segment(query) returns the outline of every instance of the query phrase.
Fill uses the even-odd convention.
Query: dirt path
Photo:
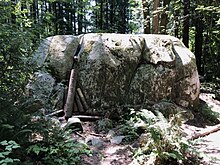
[[[128,145],[119,142],[114,142],[110,136],[108,129],[104,134],[103,132],[97,133],[96,128],[96,122],[82,122],[84,132],[73,135],[73,138],[80,140],[88,144],[93,152],[91,156],[84,155],[82,158],[81,165],[135,165],[132,163],[132,144]],[[205,153],[201,155],[202,159],[202,165],[220,165],[220,131],[217,131],[206,136],[195,140],[197,143],[196,147],[200,153]],[[202,132],[207,131],[213,129],[216,125],[220,123],[218,119],[214,115],[213,119],[208,117],[203,113],[199,112],[195,114],[195,118],[187,123],[183,124],[182,128],[183,128],[188,137],[192,137]],[[204,105],[212,111],[206,111],[207,115],[209,115],[213,112],[220,115],[220,102],[214,99],[212,94],[206,94],[202,93],[199,98],[204,101]]]
[[[217,119],[207,118],[204,116],[199,115],[195,117],[192,121],[190,121],[183,125],[183,130],[187,133],[188,137],[192,137],[192,136],[212,130],[220,123],[218,115],[220,116],[220,101],[214,99],[214,95],[213,94],[201,93],[200,98],[203,102],[204,100],[204,105],[211,110],[209,113],[207,111],[207,115],[210,115],[213,111],[215,113],[213,113]],[[204,162],[203,164],[212,165],[220,165],[220,130],[216,131],[218,132],[214,132],[206,136],[196,139],[197,144],[196,147],[200,153],[205,153],[202,155]]]

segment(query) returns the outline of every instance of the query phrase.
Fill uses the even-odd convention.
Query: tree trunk
[[[12,11],[11,13],[11,22],[12,24],[16,24],[16,16]],[[14,8],[16,4],[16,0],[11,0],[12,5],[11,5],[13,10],[16,10]]]
[[[108,32],[113,32],[113,28],[114,22],[113,24],[114,14],[114,0],[111,0],[110,3],[110,16],[109,21],[110,19],[110,24],[111,28],[110,26],[109,29],[110,31]]]
[[[78,9],[79,11],[77,15],[78,16],[77,20],[78,18],[78,35],[81,34],[82,34],[83,24],[83,13],[82,15],[83,9],[81,8],[83,8],[82,4],[82,0],[79,0],[78,3]]]
[[[142,0],[143,15],[144,19],[144,34],[150,34],[150,20],[149,5],[148,0]]]
[[[109,28],[109,4],[108,0],[106,0],[105,11],[105,23],[104,28],[107,29]]]
[[[158,34],[159,26],[159,13],[158,8],[160,5],[160,0],[154,0],[153,8],[153,12],[152,27],[152,33],[154,34]]]
[[[196,30],[195,35],[195,53],[196,61],[198,72],[200,75],[204,75],[204,72],[202,68],[202,64],[203,50],[203,46],[202,48],[203,42],[203,24],[202,20],[200,16],[197,16],[199,17],[195,19],[195,32]]]
[[[57,8],[57,2],[52,2],[52,6],[53,14],[54,18],[53,21],[55,28],[54,26],[55,30],[55,35],[59,34],[58,33],[58,21]]]
[[[167,34],[166,30],[167,31],[168,16],[166,12],[170,3],[171,0],[163,0],[163,9],[164,7],[162,14],[161,13],[160,24],[160,33],[163,34]]]
[[[76,6],[75,1],[72,5],[71,16],[71,23],[73,23],[73,27],[72,30],[73,28],[73,32],[76,36],[77,33],[76,30]]]
[[[190,0],[185,0],[183,2],[184,4],[184,8],[183,13],[184,17],[183,26],[183,42],[187,48],[188,46],[189,48],[189,16],[190,12],[189,14],[190,10]]]
[[[101,0],[100,5],[100,12],[99,25],[100,30],[103,30],[103,0]]]

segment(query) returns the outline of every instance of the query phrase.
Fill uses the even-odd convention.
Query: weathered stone
[[[126,102],[130,87],[130,83],[141,58],[142,50],[141,51],[142,40],[137,36],[130,37],[125,35],[117,35],[105,34],[101,35],[95,34],[88,34],[84,36],[83,50],[80,55],[80,62],[79,81],[82,87],[88,102],[92,107],[97,107],[102,106],[107,107],[118,104],[122,105]]]
[[[70,129],[74,130],[77,131],[75,130],[79,131],[83,131],[83,127],[82,127],[80,119],[75,117],[71,117],[71,119],[70,117],[65,125],[63,125],[63,127],[65,130]]]
[[[37,68],[41,68],[43,66],[48,55],[49,50],[51,42],[53,38],[54,37],[49,37],[45,39],[40,43],[40,45],[33,55],[30,61],[30,63],[36,67]]]
[[[54,111],[62,109],[64,105],[64,101],[65,89],[65,85],[61,83],[59,83],[55,85],[53,89],[52,93],[50,97],[50,101],[52,105],[52,108]]]
[[[177,38],[165,35],[145,35],[101,34],[85,34],[83,40],[80,56],[79,79],[79,83],[83,90],[88,103],[94,108],[101,107],[108,108],[127,104],[132,105],[138,105],[142,104],[147,100],[158,102],[163,99],[171,100],[185,107],[194,107],[197,103],[199,92],[199,80],[194,56]]]
[[[43,40],[36,52],[34,54],[32,60],[31,58],[31,63],[35,65],[38,68],[46,67],[51,74],[58,80],[62,80],[66,79],[67,73],[71,70],[73,63],[73,57],[75,54],[77,50],[77,48],[79,44],[79,37],[76,37],[72,35],[58,35],[50,37],[49,37]]]
[[[79,54],[77,86],[81,88],[84,94],[90,109],[110,109],[119,107],[122,105],[141,106],[148,102],[159,102],[164,99],[173,101],[179,105],[186,107],[193,107],[197,105],[199,93],[199,79],[196,65],[195,56],[184,45],[178,38],[165,35],[154,35],[108,34],[86,34],[82,36],[61,35],[50,37],[44,40],[35,55],[35,60],[40,59],[36,63],[38,67],[44,67],[49,69],[53,77],[57,80],[66,80],[66,73],[71,70],[73,63],[73,57],[79,47],[79,40],[82,40],[81,48]],[[59,108],[63,106],[61,99],[63,96],[63,92],[58,95],[54,95],[52,102],[56,102]],[[54,92],[57,90],[52,88]],[[46,94],[51,94],[51,91]],[[109,113],[104,111],[104,114]],[[54,79],[53,87],[55,82]]]
[[[52,92],[54,84],[55,84],[55,79],[48,73],[41,71],[34,73],[33,77],[27,85],[26,87],[27,91],[27,94],[35,100],[38,100],[38,104],[42,106],[39,107],[46,107],[49,101],[50,96]]]
[[[66,79],[67,73],[68,71],[69,73],[71,69],[73,64],[73,57],[77,50],[78,45],[79,45],[79,38],[71,35],[56,35],[58,36],[54,36],[51,42],[49,50],[49,56],[47,60],[48,66],[52,71],[55,77],[56,77],[61,80]]]
[[[190,119],[193,119],[194,117],[194,116],[191,111],[185,109],[173,103],[168,102],[164,101],[160,101],[162,102],[157,103],[152,106],[152,110],[154,111],[158,111],[162,113],[167,119],[176,115],[178,115],[179,120],[182,121],[186,121]]]

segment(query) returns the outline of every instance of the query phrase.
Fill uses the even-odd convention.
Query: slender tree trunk
[[[166,34],[167,32],[166,33],[167,30],[168,16],[166,12],[171,0],[163,0],[163,6],[164,10],[161,15],[160,22],[160,33],[162,34]]]
[[[114,0],[111,0],[110,3],[110,16],[109,21],[110,19],[110,24],[111,28],[109,29],[111,33],[112,31],[113,33],[113,28],[112,28],[114,24],[113,24],[114,10]]]
[[[83,11],[83,9],[82,2],[83,4],[82,0],[79,0],[78,3],[78,9],[79,11],[77,15],[78,25],[78,34],[82,34],[83,24],[83,13],[82,15]]]
[[[71,3],[64,3],[65,10],[64,10],[66,22],[66,34],[72,34],[72,24],[71,20],[72,22],[71,11]]]
[[[174,36],[178,38],[179,38],[179,22],[177,16],[174,16]]]
[[[202,64],[203,50],[203,46],[202,48],[203,42],[203,25],[204,27],[201,17],[197,16],[199,17],[195,19],[195,32],[196,30],[195,37],[195,51],[196,61],[198,72],[200,75],[204,75],[204,70],[202,68]]]
[[[159,13],[158,9],[160,5],[160,0],[154,0],[153,9],[153,13],[152,28],[152,33],[154,34],[158,34],[159,28]]]
[[[77,34],[76,30],[77,32],[76,27],[76,5],[75,0],[72,5],[71,14],[71,24],[73,27],[72,26],[73,34],[77,35],[75,34]]]
[[[142,0],[143,15],[144,19],[144,34],[150,34],[150,17],[149,8],[149,4],[148,0]]]
[[[16,24],[16,16],[12,11],[11,16],[11,22],[12,24]],[[16,4],[16,0],[11,0],[12,6],[13,11]]]
[[[103,0],[101,0],[100,5],[100,12],[99,25],[100,30],[103,30]]]
[[[189,14],[190,10],[190,0],[185,0],[183,2],[184,4],[184,8],[183,13],[184,17],[183,26],[183,42],[187,48],[188,46],[189,48],[189,16],[190,12]]]
[[[58,27],[59,25],[58,32],[60,34],[65,34],[65,23],[63,19],[64,17],[63,9],[63,5],[62,2],[58,2],[58,10],[59,8],[58,13]]]
[[[55,30],[54,28],[55,34],[56,36],[58,33],[58,20],[57,7],[57,2],[52,2],[52,6],[54,18],[53,21],[55,28],[54,26]]]
[[[105,11],[105,24],[104,28],[107,29],[109,28],[109,4],[108,0],[106,0]]]

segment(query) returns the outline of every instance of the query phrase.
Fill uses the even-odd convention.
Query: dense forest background
[[[97,32],[120,33],[152,33],[167,34],[175,36],[183,40],[184,44],[192,50],[196,55],[199,74],[208,76],[210,78],[219,77],[220,67],[218,63],[220,59],[219,47],[220,9],[218,0],[196,0],[192,1],[188,0],[141,0],[62,0],[58,1],[54,0],[5,0],[0,2],[1,26],[1,32],[4,32],[9,25],[11,30],[15,29],[25,33],[30,33],[34,44],[38,39],[53,35],[62,34],[69,34],[78,35],[84,33]]]
[[[55,130],[50,124],[40,121],[35,124],[31,121],[30,104],[25,97],[24,92],[24,88],[32,72],[33,68],[28,62],[29,58],[33,53],[42,39],[49,36],[65,34],[76,35],[87,33],[95,32],[99,33],[103,32],[108,33],[126,33],[167,34],[180,38],[183,42],[195,54],[199,74],[209,81],[219,81],[220,75],[220,0],[117,0],[18,0],[0,0],[0,117],[0,164],[5,161],[15,162],[19,159],[9,156],[13,149],[20,148],[22,149],[14,155],[18,156],[20,160],[25,159],[29,159],[27,152],[31,158],[30,152],[38,153],[42,152],[48,155],[47,152],[57,152],[56,157],[47,157],[47,161],[60,161],[61,157],[65,157],[69,161],[77,161],[78,157],[72,156],[79,153],[71,153],[70,148],[73,144],[67,143],[63,144],[67,135]],[[30,133],[37,132],[41,132],[47,136],[47,140],[44,144],[36,145],[29,141]],[[60,150],[69,151],[66,155],[59,155],[56,148],[49,148],[55,141]]]

